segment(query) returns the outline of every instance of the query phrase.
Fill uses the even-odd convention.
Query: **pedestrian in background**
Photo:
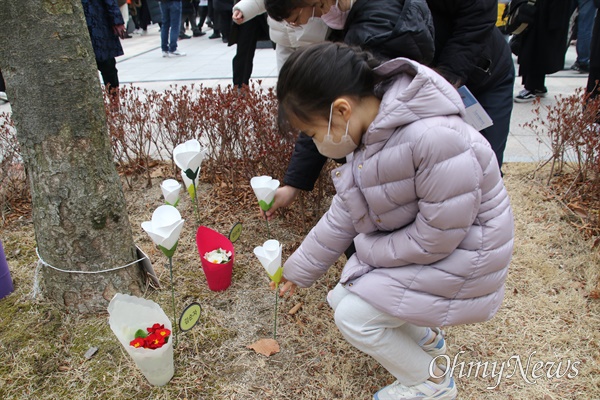
[[[588,73],[589,69],[592,32],[597,7],[594,3],[594,0],[573,0],[573,12],[577,7],[577,31],[576,50],[577,56],[576,60],[570,69],[583,73]]]
[[[187,54],[178,49],[178,40],[179,36],[182,12],[182,4],[181,0],[161,0],[160,5],[162,15],[161,34],[161,41],[162,57],[177,57],[184,56]]]
[[[539,97],[545,97],[548,91],[545,82],[545,76],[564,69],[565,57],[568,44],[568,35],[571,5],[570,1],[560,0],[537,0],[534,21],[519,35],[521,41],[517,61],[519,65],[519,75],[522,79],[523,88],[513,100],[518,103],[532,102]]]
[[[112,108],[118,107],[118,90],[119,84],[118,71],[116,67],[116,57],[124,54],[120,41],[125,32],[124,20],[118,5],[117,0],[81,0],[91,41],[95,56],[97,67],[100,73],[111,98]]]

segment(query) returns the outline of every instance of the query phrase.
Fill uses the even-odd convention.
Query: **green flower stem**
[[[265,218],[267,230],[267,239],[270,239],[270,231],[269,226],[268,219],[265,213]]]
[[[274,340],[276,340],[277,330],[277,319],[278,301],[279,295],[278,290],[278,286],[277,284],[275,291],[275,298],[276,296],[275,303],[274,322],[274,327],[273,336]]]
[[[197,189],[195,181],[195,178],[192,182],[194,189],[194,198],[193,200],[195,208],[195,212],[196,216],[197,226],[200,226],[200,219],[198,203]]]
[[[174,291],[173,278],[172,257],[168,257],[169,263],[170,276],[171,286],[172,297],[173,319],[173,330],[175,334],[174,348],[176,348],[178,339],[177,324],[176,313],[175,300]]]

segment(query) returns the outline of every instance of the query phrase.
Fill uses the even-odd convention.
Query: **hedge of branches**
[[[559,95],[552,106],[545,106],[538,100],[534,110],[535,118],[524,125],[536,133],[542,142],[549,141],[552,154],[542,165],[551,164],[551,171],[547,182],[555,193],[555,197],[564,203],[573,213],[578,227],[587,235],[600,235],[600,123],[600,98],[591,99],[582,87],[573,94],[565,97]]]
[[[126,186],[130,187],[141,179],[147,187],[152,185],[152,170],[159,164],[167,163],[171,169],[171,177],[182,180],[172,160],[172,150],[177,145],[194,138],[210,149],[202,166],[202,181],[227,188],[231,192],[248,185],[252,176],[267,175],[282,180],[294,147],[295,135],[290,132],[281,132],[276,122],[277,104],[273,88],[266,89],[257,84],[251,86],[239,89],[232,86],[211,88],[202,86],[173,86],[161,92],[129,86],[119,87],[119,106],[115,108],[105,92],[105,100],[108,126],[116,165]],[[22,203],[29,204],[29,193],[14,127],[9,115],[4,114],[0,116],[0,154],[2,165],[0,173],[0,205],[3,216],[17,211]],[[304,202],[320,205],[323,197],[332,193],[333,188],[327,171],[333,167],[329,163],[317,185],[318,190],[305,194]]]

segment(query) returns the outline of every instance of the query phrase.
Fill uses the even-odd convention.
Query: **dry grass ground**
[[[107,323],[107,315],[64,315],[41,298],[31,299],[37,260],[32,220],[23,217],[0,229],[16,291],[0,301],[0,399],[370,399],[376,390],[394,380],[380,365],[345,342],[334,325],[331,311],[325,300],[327,291],[335,286],[343,259],[310,289],[302,290],[292,298],[280,301],[278,335],[281,352],[268,358],[247,348],[253,341],[272,336],[274,293],[268,289],[268,278],[251,250],[268,238],[265,223],[259,219],[251,189],[222,201],[213,187],[205,186],[200,191],[202,223],[225,234],[237,220],[245,224],[241,238],[235,245],[237,254],[232,286],[224,292],[210,292],[200,267],[194,240],[194,214],[187,198],[179,208],[187,222],[173,261],[178,311],[194,301],[200,302],[203,309],[200,322],[193,330],[179,335],[179,345],[175,351],[175,376],[165,387],[153,387],[145,380],[114,336]],[[565,210],[545,194],[542,175],[532,179],[533,164],[507,164],[504,169],[516,221],[515,252],[508,279],[504,304],[495,318],[486,323],[446,328],[450,362],[456,362],[454,371],[461,399],[600,399],[600,256],[571,224]],[[164,267],[166,259],[154,246],[139,226],[162,201],[158,184],[151,189],[126,190],[131,223],[136,243],[149,255],[163,285],[163,290],[148,289],[146,297],[159,303],[170,317],[171,309],[168,273]],[[302,240],[303,234],[293,213],[288,220],[279,219],[270,223],[271,236],[284,243],[284,257]],[[92,346],[100,350],[88,361],[83,354]],[[287,311],[300,302],[303,307],[292,316]]]

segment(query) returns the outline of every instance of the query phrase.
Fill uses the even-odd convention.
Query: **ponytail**
[[[301,48],[293,53],[286,61],[280,70],[276,91],[279,104],[279,122],[284,127],[288,127],[290,116],[304,122],[310,122],[312,118],[320,116],[328,118],[331,104],[339,96],[351,96],[360,98],[374,94],[374,87],[379,82],[373,70],[382,63],[373,57],[371,53],[356,47],[351,47],[342,43],[323,42]]]

